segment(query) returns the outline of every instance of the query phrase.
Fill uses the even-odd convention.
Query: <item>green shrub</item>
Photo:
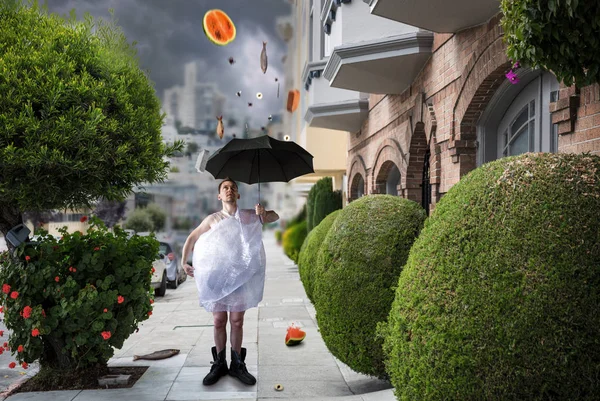
[[[342,196],[341,191],[328,191],[327,190],[318,192],[315,201],[313,216],[313,228],[319,225],[324,218],[331,213],[336,210],[342,209]]]
[[[316,268],[317,258],[319,250],[331,226],[341,211],[342,210],[336,210],[323,219],[307,236],[301,248],[298,261],[299,274],[308,298],[314,303],[313,294],[314,283],[317,279],[315,272]]]
[[[442,198],[410,252],[409,259],[400,277],[387,328],[382,325],[388,359],[386,363],[398,400],[600,400],[600,264],[600,157],[566,154],[526,154],[489,163],[469,173]]]
[[[324,192],[332,192],[333,182],[331,177],[324,177],[316,182],[311,188],[308,195],[306,204],[307,210],[306,212],[307,216],[307,227],[309,233],[318,223],[315,223],[315,211],[317,203],[317,197],[319,193]]]
[[[158,243],[154,238],[134,236],[129,240],[126,233],[115,225],[113,233],[109,232],[99,219],[94,218],[86,235],[76,232],[72,234],[67,233],[66,228],[61,230],[62,238],[58,239],[43,232],[38,245],[24,244],[16,248],[16,258],[9,257],[7,252],[0,263],[1,302],[4,309],[4,319],[6,326],[11,332],[9,340],[10,350],[17,350],[23,345],[23,351],[15,353],[16,360],[21,363],[31,363],[39,359],[42,368],[70,370],[82,370],[98,366],[105,366],[114,353],[114,348],[121,348],[124,342],[151,313],[152,293],[150,289],[152,264],[158,253]]]
[[[280,230],[276,230],[275,233],[275,238],[277,242],[277,243],[281,243],[283,234],[284,233]]]
[[[382,378],[386,377],[381,339],[375,337],[377,323],[386,320],[394,297],[394,287],[408,256],[410,248],[418,235],[426,216],[424,209],[416,202],[389,195],[369,195],[352,202],[342,210],[333,223],[319,251],[316,275],[320,278],[314,281],[313,293],[319,328],[327,347],[336,357],[356,371]]]
[[[298,256],[303,243],[307,235],[306,221],[293,225],[284,231],[282,239],[282,244],[285,254],[292,260],[297,263],[298,261]]]
[[[152,219],[152,215],[147,212],[145,208],[137,208],[130,213],[125,222],[124,225],[125,228],[134,230],[136,232],[146,232],[153,231],[154,227],[154,224]]]

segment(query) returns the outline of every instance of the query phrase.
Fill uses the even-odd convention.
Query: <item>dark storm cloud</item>
[[[109,9],[114,9],[114,16],[130,42],[135,41],[142,69],[148,70],[158,95],[162,99],[165,88],[183,84],[183,64],[197,59],[201,64],[200,78],[217,83],[227,98],[228,106],[234,109],[236,113],[261,114],[273,114],[281,110],[282,100],[266,94],[274,94],[272,82],[275,76],[283,80],[281,58],[287,49],[276,32],[275,17],[290,15],[290,6],[286,0],[46,0],[49,11],[65,15],[74,8],[80,20],[87,11],[94,17],[110,18]],[[236,24],[237,36],[233,43],[225,47],[216,46],[207,40],[202,30],[202,19],[206,11],[212,8],[224,9]],[[265,91],[265,97],[256,108],[243,109],[241,99],[235,97],[236,90],[243,90],[247,95]],[[263,77],[258,62],[262,40],[268,41],[269,59],[269,70]],[[238,61],[233,67],[227,61],[231,55]],[[249,100],[245,98],[243,104],[246,108],[246,100],[257,103],[257,99]]]

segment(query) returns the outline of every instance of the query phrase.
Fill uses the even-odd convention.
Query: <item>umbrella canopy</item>
[[[207,161],[206,168],[216,179],[229,177],[234,180],[249,184],[264,182],[287,182],[299,176],[314,172],[313,165],[313,156],[303,148],[294,142],[282,141],[273,138],[267,135],[254,138],[244,139],[234,138],[223,147],[215,152]]]

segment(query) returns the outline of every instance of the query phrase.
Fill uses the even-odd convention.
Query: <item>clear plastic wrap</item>
[[[200,237],[195,245],[193,258],[194,274],[199,296],[200,305],[210,312],[226,311],[233,312],[240,312],[256,306],[262,300],[264,288],[266,258],[262,238],[262,225],[254,210],[242,210],[238,209],[235,215],[225,219],[215,225]]]

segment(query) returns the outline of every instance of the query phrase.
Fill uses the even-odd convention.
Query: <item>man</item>
[[[257,306],[262,299],[264,287],[266,258],[262,241],[262,224],[277,221],[280,217],[273,211],[267,211],[258,203],[253,210],[238,209],[236,201],[240,198],[237,185],[233,180],[226,178],[218,186],[218,199],[222,201],[222,210],[207,217],[201,223],[188,237],[183,248],[182,263],[187,275],[195,277],[201,306],[213,313],[215,346],[211,348],[213,359],[211,370],[203,380],[203,385],[211,385],[227,374],[236,377],[245,384],[254,385],[257,381],[247,370],[245,363],[246,349],[242,347],[244,314],[247,309]],[[228,369],[225,352],[227,337],[226,326],[228,318],[231,326],[230,340],[231,346],[231,364]],[[194,248],[193,267],[186,263],[189,253]]]

